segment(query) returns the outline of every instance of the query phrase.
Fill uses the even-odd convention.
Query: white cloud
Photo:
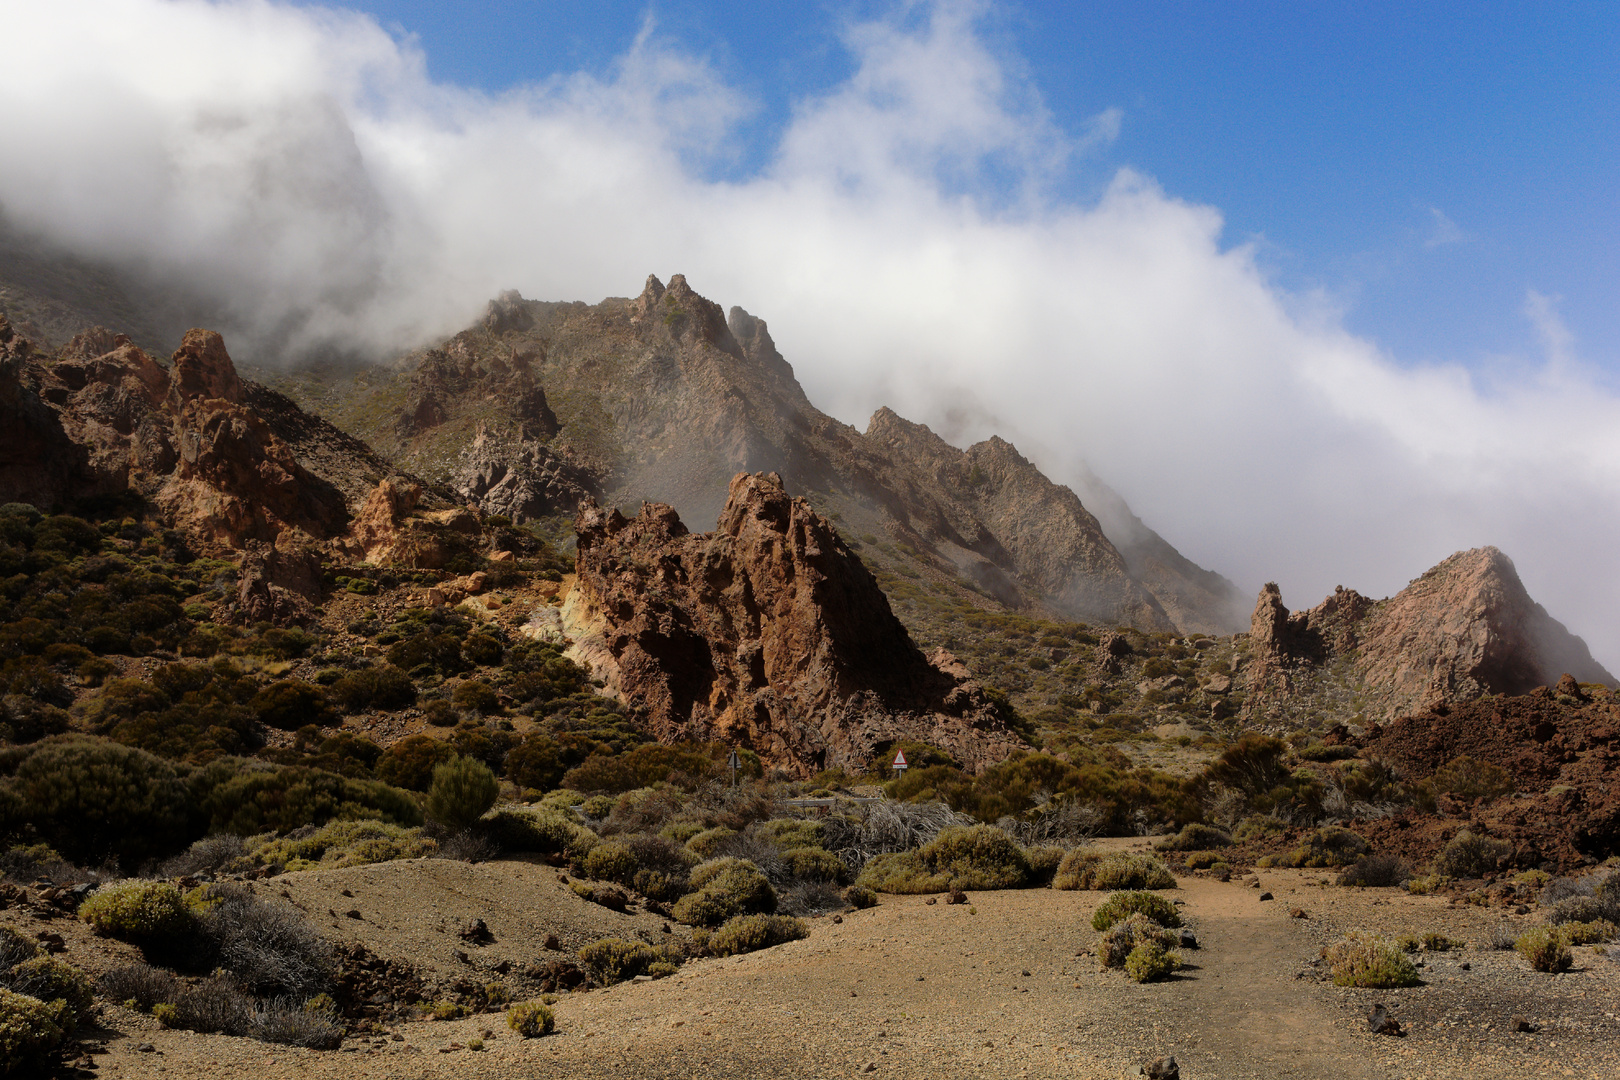
[[[1447,215],[1440,208],[1430,206],[1429,211],[1431,218],[1431,229],[1424,241],[1424,247],[1430,249],[1465,242],[1474,238],[1466,233]]]
[[[763,316],[815,402],[857,425],[880,403],[969,439],[1001,430],[1057,476],[1079,478],[1086,461],[1176,546],[1248,586],[1279,579],[1291,605],[1312,604],[1339,582],[1386,595],[1455,549],[1493,542],[1513,555],[1533,593],[1619,667],[1620,438],[1613,394],[1587,375],[1552,303],[1532,294],[1526,309],[1547,343],[1547,356],[1484,381],[1458,366],[1407,367],[1344,329],[1330,298],[1287,295],[1266,278],[1248,247],[1222,245],[1222,217],[1126,169],[1093,204],[1053,196],[1067,162],[1116,136],[1123,114],[1107,109],[1079,132],[1064,132],[1027,80],[977,32],[978,4],[941,2],[847,28],[856,71],[842,86],[798,104],[767,167],[746,180],[712,181],[707,169],[734,154],[733,125],[751,106],[708,68],[646,31],[608,76],[570,75],[495,97],[431,83],[420,56],[361,16],[254,1],[100,0],[48,5],[0,1],[11,49],[0,104],[10,123],[0,166],[0,207],[75,251],[136,263],[230,305],[234,347],[270,352],[328,342],[381,350],[459,328],[500,288],[544,298],[583,299],[634,292],[647,272],[685,272],[700,292]]]

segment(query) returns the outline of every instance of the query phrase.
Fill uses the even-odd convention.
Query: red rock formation
[[[251,541],[271,541],[289,527],[319,538],[333,535],[348,519],[343,497],[331,485],[302,467],[293,451],[254,410],[239,403],[246,392],[219,335],[202,329],[188,332],[168,371],[124,337],[98,328],[76,336],[52,364],[36,352],[13,346],[0,374],[1,447],[7,466],[0,470],[0,499],[26,501],[50,508],[77,498],[134,489],[154,499],[175,525],[208,546],[235,549]],[[16,337],[4,326],[6,341]]]
[[[1518,694],[1555,683],[1563,672],[1572,672],[1579,681],[1613,683],[1615,678],[1593,659],[1585,645],[1528,596],[1510,560],[1494,547],[1455,553],[1390,599],[1376,603],[1343,586],[1311,611],[1289,614],[1274,583],[1261,591],[1251,625],[1252,659],[1248,670],[1250,712],[1262,714],[1295,690],[1296,676],[1345,659],[1351,663],[1352,678],[1371,718],[1388,718],[1442,703],[1466,701],[1490,694]]]
[[[671,507],[650,502],[633,521],[589,503],[577,518],[579,579],[569,599],[569,618],[589,631],[581,650],[626,700],[644,710],[661,740],[719,740],[753,748],[769,764],[804,776],[826,767],[864,765],[877,746],[904,736],[941,745],[976,772],[1024,745],[1004,724],[992,702],[948,653],[925,660],[894,615],[871,573],[804,500],[789,497],[774,474],[741,474],[735,477],[715,532],[691,535]]]

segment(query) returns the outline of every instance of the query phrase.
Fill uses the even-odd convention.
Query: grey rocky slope
[[[1116,546],[1073,491],[1050,481],[1010,444],[996,437],[962,451],[884,408],[864,433],[821,412],[809,401],[761,320],[734,306],[728,315],[676,275],[667,287],[651,277],[639,297],[595,304],[528,301],[510,292],[493,302],[481,323],[432,348],[410,353],[391,370],[340,376],[312,373],[280,380],[277,386],[422,476],[450,482],[489,511],[521,519],[567,519],[585,494],[633,513],[643,500],[671,504],[687,522],[713,522],[725,503],[729,482],[738,472],[773,472],[835,522],[868,561],[977,606],[1162,631],[1232,632],[1243,624],[1232,615],[1236,591],[1226,580],[1192,565],[1148,529],[1135,532],[1131,558]]]

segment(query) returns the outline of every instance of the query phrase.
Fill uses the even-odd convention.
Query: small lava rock
[[[1405,1034],[1400,1024],[1389,1012],[1385,1005],[1379,1003],[1374,1005],[1368,1015],[1367,1022],[1368,1030],[1375,1034],[1394,1036],[1401,1036]]]
[[[1179,1067],[1174,1057],[1171,1056],[1159,1059],[1138,1068],[1138,1075],[1154,1080],[1180,1080]]]
[[[1258,899],[1263,902],[1266,901],[1270,901],[1274,899],[1273,895],[1268,891],[1266,892],[1262,892]]]

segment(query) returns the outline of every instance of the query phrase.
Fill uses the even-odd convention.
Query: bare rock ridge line
[[[569,622],[587,628],[576,647],[626,700],[642,708],[659,740],[720,740],[752,748],[769,764],[803,777],[833,766],[860,766],[899,737],[923,740],[945,748],[975,772],[1026,746],[1008,727],[995,703],[943,649],[926,660],[892,612],[879,585],[826,519],[784,490],[779,475],[737,474],[714,533],[691,534],[668,504],[648,503],[634,520],[588,502],[578,516],[578,582],[569,598]]]
[[[1235,586],[1185,560],[1137,521],[1134,530],[1160,544],[1139,577],[1072,490],[1054,484],[1001,438],[959,451],[925,429],[881,409],[865,434],[813,407],[762,320],[735,306],[725,313],[676,274],[667,285],[650,276],[639,296],[593,304],[528,301],[509,291],[491,302],[482,320],[443,343],[402,357],[392,379],[356,380],[317,405],[395,460],[431,480],[443,481],[486,511],[522,520],[570,515],[582,496],[627,509],[646,501],[669,503],[689,522],[715,519],[736,472],[776,472],[849,535],[872,535],[897,548],[900,565],[958,579],[969,602],[1155,631],[1232,632],[1243,626]]]
[[[1466,701],[1492,694],[1522,695],[1537,687],[1556,685],[1566,673],[1581,682],[1615,683],[1615,678],[1592,657],[1586,645],[1528,595],[1510,559],[1492,546],[1452,554],[1390,599],[1376,602],[1342,586],[1313,609],[1290,613],[1275,583],[1262,588],[1251,622],[1252,661],[1247,670],[1250,714],[1264,715],[1301,691],[1301,676],[1344,663],[1370,718],[1379,719],[1414,713],[1441,703]]]

